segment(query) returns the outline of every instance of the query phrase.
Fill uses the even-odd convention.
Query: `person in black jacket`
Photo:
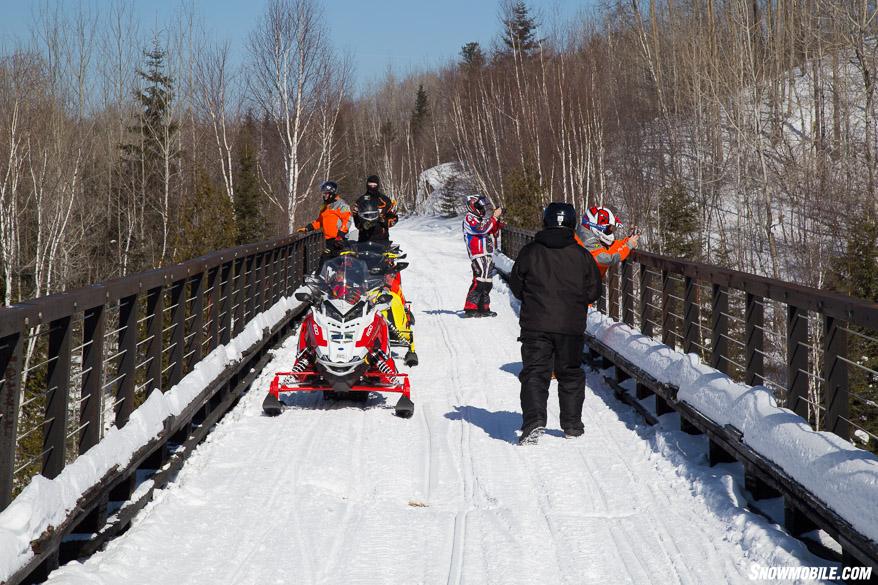
[[[389,243],[389,229],[399,220],[395,210],[395,202],[380,190],[380,180],[378,176],[372,175],[366,179],[367,187],[366,192],[358,198],[353,207],[355,225],[359,233],[358,242],[372,242]],[[377,208],[377,214],[373,213]]]
[[[551,203],[545,208],[543,220],[544,229],[536,234],[535,239],[521,249],[511,272],[509,286],[515,296],[521,300],[520,318],[523,368],[520,374],[523,423],[520,444],[532,444],[537,442],[547,423],[548,391],[553,371],[558,381],[560,422],[566,438],[583,435],[582,410],[584,399],[585,375],[580,363],[587,319],[588,305],[596,301],[601,294],[601,277],[593,257],[577,243],[574,233],[578,215],[572,205],[564,203]]]

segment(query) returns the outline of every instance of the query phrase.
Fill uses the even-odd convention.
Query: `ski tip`
[[[412,418],[414,411],[414,404],[411,399],[403,395],[399,400],[395,408],[395,413],[397,417],[404,418]]]
[[[262,409],[264,414],[271,417],[280,415],[283,410],[283,405],[273,394],[269,393],[263,401]]]

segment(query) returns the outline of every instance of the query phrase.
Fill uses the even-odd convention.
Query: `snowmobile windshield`
[[[367,293],[368,266],[361,260],[349,256],[335,258],[326,262],[320,272],[321,289],[329,300],[339,299],[353,305],[360,301]]]
[[[368,254],[383,255],[389,248],[388,244],[370,241],[368,242],[357,242],[352,245],[353,249],[359,254]]]

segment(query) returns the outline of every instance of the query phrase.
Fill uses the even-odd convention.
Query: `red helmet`
[[[467,195],[466,204],[468,211],[477,215],[480,216],[484,215],[485,211],[485,207],[487,202],[484,196],[479,194]]]
[[[622,225],[610,209],[600,206],[593,206],[587,210],[585,215],[582,221],[582,225],[589,228],[599,239],[603,243],[608,246],[612,244],[615,240],[615,233]]]

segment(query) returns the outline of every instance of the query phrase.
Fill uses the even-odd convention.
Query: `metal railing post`
[[[66,465],[66,449],[71,353],[71,316],[52,321],[49,325],[48,348],[48,362],[46,379],[47,389],[47,399],[45,409],[45,425],[43,429],[43,451],[42,474],[50,479],[57,477]]]
[[[163,390],[162,379],[162,363],[164,316],[164,288],[160,286],[148,291],[146,298],[147,323],[146,328],[146,357],[148,361],[146,370],[145,391],[149,394],[154,389]]]
[[[209,271],[208,276],[208,289],[210,289],[210,324],[208,330],[208,334],[209,338],[207,352],[209,353],[216,348],[219,342],[220,318],[221,278],[221,274],[222,266],[217,266]]]
[[[231,330],[232,322],[233,291],[234,265],[234,261],[229,261],[222,265],[221,272],[221,297],[218,318],[221,318],[219,343],[226,345],[230,342],[232,334]]]
[[[712,341],[710,366],[727,375],[730,371],[728,335],[729,331],[728,323],[729,301],[727,288],[714,283],[712,291],[711,331]]]
[[[844,326],[832,317],[824,316],[823,322],[824,334],[823,370],[825,374],[824,398],[826,410],[826,429],[847,440],[849,439],[849,425],[846,419],[849,417],[849,386],[848,365],[840,358],[847,356],[848,352],[847,332]]]
[[[82,373],[81,388],[80,427],[78,450],[80,454],[85,452],[99,442],[102,432],[101,424],[103,401],[102,383],[104,368],[104,340],[106,324],[106,316],[105,305],[100,305],[85,312],[83,326]]]
[[[234,321],[232,335],[233,337],[242,331],[244,322],[244,316],[246,308],[246,299],[245,295],[246,287],[246,267],[247,263],[245,258],[237,258],[235,261],[233,293],[233,313]]]
[[[662,343],[671,347],[676,347],[675,341],[671,324],[672,315],[670,309],[670,293],[671,281],[670,276],[667,270],[662,270],[661,274],[662,282],[661,312],[662,314]]]
[[[120,355],[117,371],[118,376],[115,408],[116,416],[116,425],[119,429],[125,425],[134,409],[135,383],[135,372],[137,360],[137,315],[138,297],[137,294],[122,298],[119,303],[118,336],[118,351]]]
[[[697,349],[697,341],[699,332],[698,313],[698,305],[695,298],[696,294],[696,286],[692,277],[686,276],[684,279],[684,299],[683,306],[684,328],[684,334],[683,353],[700,353]]]
[[[808,350],[807,346],[808,336],[808,325],[807,312],[792,305],[788,305],[787,318],[787,379],[789,392],[787,399],[786,406],[807,420],[809,410],[807,401],[808,393]]]
[[[622,321],[626,324],[632,327],[634,326],[633,293],[633,271],[630,262],[622,262],[621,270],[622,310]]]
[[[190,289],[189,294],[191,301],[191,330],[189,334],[191,337],[187,354],[191,354],[188,363],[187,371],[191,371],[202,358],[203,341],[204,337],[204,291],[205,273],[201,272],[191,277],[189,285]]]
[[[645,264],[640,264],[640,287],[641,291],[640,306],[640,328],[642,333],[648,337],[653,336],[653,324],[654,318],[651,305],[653,305],[653,293],[651,285],[652,276]]]
[[[745,321],[745,383],[751,386],[761,384],[764,379],[764,299],[747,292],[746,296]]]
[[[172,283],[170,295],[171,305],[171,321],[173,325],[169,355],[168,368],[169,372],[168,381],[168,389],[179,383],[183,376],[183,357],[185,353],[186,297],[185,295],[186,279]]]
[[[0,339],[0,372],[3,376],[3,381],[0,387],[0,442],[0,510],[4,509],[11,500],[14,484],[14,476],[18,415],[20,406],[21,386],[21,372],[23,364],[23,357],[24,335],[21,331]]]

